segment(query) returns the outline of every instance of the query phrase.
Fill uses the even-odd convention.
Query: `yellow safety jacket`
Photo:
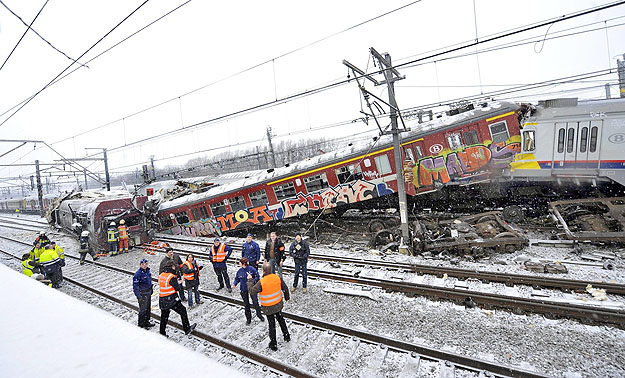
[[[34,247],[29,253],[31,259],[36,262],[37,261],[39,261],[41,255],[45,250],[46,249],[42,247],[38,248]]]
[[[32,260],[31,259],[27,259],[27,260],[22,261],[22,265],[23,273],[29,277],[30,277],[33,275],[33,271],[34,267],[32,264]]]
[[[117,233],[117,229],[116,229],[112,227],[107,230],[107,241],[110,242],[117,242],[118,240],[116,233]]]
[[[51,249],[46,249],[41,255],[39,261],[41,265],[44,272],[48,273],[49,271],[53,266],[61,261],[58,255],[55,250]]]
[[[58,245],[55,245],[55,249],[54,250],[57,254],[60,259],[63,260],[64,260],[65,256],[64,257],[64,252],[63,248]]]

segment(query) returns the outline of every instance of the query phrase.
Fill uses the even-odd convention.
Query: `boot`
[[[188,330],[185,331],[185,334],[188,335],[192,333],[195,329],[197,325],[196,323],[195,323],[191,325]]]
[[[269,344],[269,348],[274,351],[277,351],[278,350],[277,345],[276,343],[270,342]]]
[[[290,335],[291,334],[288,334],[284,335],[284,338],[285,342],[289,342],[291,340]]]
[[[257,315],[260,320],[260,321],[264,322],[265,320],[263,316],[261,315]]]

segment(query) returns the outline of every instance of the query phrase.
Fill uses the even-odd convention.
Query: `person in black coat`
[[[285,247],[282,241],[277,237],[276,232],[271,232],[270,239],[266,241],[264,256],[266,261],[270,263],[272,270],[272,274],[277,272],[281,279],[282,277],[282,267],[283,263],[286,258]]]
[[[188,335],[195,329],[196,324],[190,325],[186,309],[182,304],[176,292],[181,290],[182,286],[177,278],[175,274],[176,271],[174,263],[171,261],[163,266],[164,270],[159,276],[159,305],[161,312],[160,333],[166,337],[166,328],[171,310],[177,312],[181,317],[184,332]]]
[[[303,279],[302,282],[303,292],[306,292],[307,288],[307,261],[310,253],[310,249],[308,243],[302,238],[300,233],[297,233],[295,239],[291,245],[289,249],[289,253],[291,257],[293,257],[295,265],[294,273],[293,290],[294,292],[297,288],[298,282],[300,271]]]
[[[199,292],[199,283],[200,271],[203,267],[195,260],[193,254],[188,254],[187,259],[182,266],[182,271],[185,284],[187,290],[188,302],[189,307],[193,307],[193,295],[194,293],[197,305],[202,304],[201,298]]]

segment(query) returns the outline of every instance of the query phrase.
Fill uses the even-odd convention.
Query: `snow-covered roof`
[[[241,179],[212,188],[205,192],[191,194],[161,203],[159,209],[164,210],[177,207],[189,203],[197,203],[213,197],[232,192],[267,181],[271,181],[305,171],[315,167],[362,154],[379,149],[392,144],[392,135],[382,135],[373,149],[371,148],[373,141],[360,141],[349,147],[330,152],[291,164],[287,167],[280,167],[273,170],[261,170],[244,172]],[[427,122],[420,123],[415,119],[405,121],[406,125],[411,130],[402,135],[402,141],[407,141],[416,137],[422,137],[429,134],[454,125],[467,123],[484,118],[491,114],[515,110],[519,107],[515,103],[503,102],[492,102],[484,106],[452,116],[443,116]]]
[[[61,292],[0,264],[0,285],[6,289],[2,299],[10,308],[0,312],[0,328],[2,332],[2,341],[0,345],[0,372],[3,377],[93,378],[176,377],[188,367],[201,376],[205,374],[224,378],[246,376],[237,371],[193,350],[188,349],[153,332],[148,332],[113,315]]]

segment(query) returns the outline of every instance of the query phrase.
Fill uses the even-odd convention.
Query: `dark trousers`
[[[94,249],[89,248],[89,250],[79,250],[80,256],[80,263],[84,263],[87,254],[88,254],[93,258],[91,259],[95,259],[95,254],[93,250]]]
[[[177,301],[175,305],[170,309],[161,309],[161,313],[160,332],[162,335],[166,335],[166,328],[168,320],[170,314],[170,310],[177,312],[181,317],[182,322],[184,331],[186,332],[189,330],[190,326],[186,310],[182,303]]]
[[[59,288],[61,283],[63,279],[61,268],[57,270],[51,271],[46,274],[45,275],[46,278],[51,281],[53,289],[54,288]]]
[[[245,309],[245,315],[247,320],[251,322],[251,309],[249,300],[250,296],[252,300],[252,303],[256,311],[256,315],[260,318],[262,318],[262,314],[261,309],[258,302],[258,298],[257,295],[251,296],[248,291],[243,291],[245,292],[241,292],[241,296],[244,303]]]
[[[227,268],[228,267],[220,267],[214,266],[214,270],[217,276],[220,288],[224,287],[224,282],[225,280],[225,285],[227,288],[231,288],[230,280],[228,275]]]
[[[185,290],[182,285],[179,285],[180,289],[178,291],[179,296],[182,301],[186,300],[185,294]]]
[[[150,317],[151,309],[151,294],[141,294],[138,300],[139,305],[138,324],[139,327],[144,327],[148,325]]]
[[[117,249],[117,241],[109,241],[108,243],[109,249],[109,253],[116,253]]]
[[[278,322],[282,331],[284,338],[289,334],[286,323],[281,311],[278,312],[267,316],[269,328],[270,342],[273,345],[277,345],[276,334],[276,318]]]
[[[201,299],[198,289],[199,287],[199,283],[198,285],[190,286],[187,287],[188,305],[191,306],[193,305],[193,292],[195,295],[195,299],[197,304],[198,303],[202,300]]]
[[[300,271],[303,277],[302,282],[302,287],[305,288],[307,287],[307,260],[295,260],[294,277],[293,287],[297,287]]]

